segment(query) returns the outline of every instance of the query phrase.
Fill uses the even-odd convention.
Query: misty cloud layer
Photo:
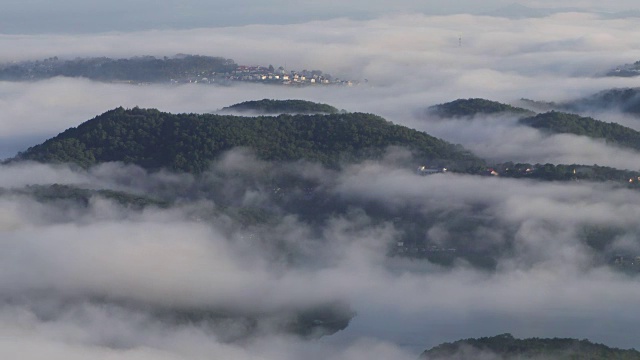
[[[587,338],[614,346],[637,348],[637,279],[612,270],[584,241],[582,232],[587,225],[621,231],[607,250],[640,253],[637,239],[640,193],[610,184],[536,182],[446,174],[423,177],[396,165],[403,151],[392,150],[386,159],[331,170],[305,163],[271,165],[244,151],[234,151],[219,160],[203,177],[163,172],[150,174],[134,166],[108,163],[89,170],[29,163],[0,166],[0,188],[17,190],[30,185],[66,184],[91,189],[105,189],[172,199],[172,207],[127,208],[101,196],[92,197],[86,207],[71,203],[39,202],[19,191],[0,195],[0,356],[25,358],[172,359],[228,358],[239,359],[413,359],[424,349],[444,341],[509,332],[519,336]],[[6,158],[114,107],[151,107],[170,112],[211,112],[238,102],[266,98],[312,100],[350,111],[370,112],[462,145],[491,161],[594,164],[639,170],[638,153],[574,135],[547,136],[503,117],[448,121],[414,115],[428,106],[461,98],[478,97],[513,103],[522,98],[550,101],[573,99],[609,88],[635,86],[636,79],[599,77],[611,67],[640,60],[635,20],[610,19],[586,13],[563,13],[541,18],[517,20],[469,15],[432,16],[414,15],[369,16],[369,20],[332,19],[288,25],[268,25],[76,35],[0,35],[3,62],[46,57],[172,55],[180,52],[234,58],[239,64],[284,65],[291,69],[320,69],[336,76],[364,81],[357,87],[182,86],[104,84],[81,79],[58,78],[30,83],[0,82],[0,158]],[[368,205],[392,212],[410,208],[415,217],[407,222],[432,224],[423,236],[444,244],[455,241],[481,247],[511,247],[498,260],[494,271],[481,270],[460,259],[452,268],[385,255],[406,230],[395,221],[378,221],[365,211]],[[286,210],[271,189],[258,182],[262,176],[301,175],[325,195],[351,207],[315,223]],[[281,330],[292,309],[305,309],[329,303],[348,304],[356,314],[347,329],[319,340],[302,339]],[[267,223],[247,225],[223,211],[235,206],[264,209],[274,216]],[[178,315],[188,311],[235,314],[227,321],[179,321]],[[482,224],[458,240],[448,221],[459,218],[478,220]],[[638,128],[637,119],[606,111],[596,117]],[[260,316],[256,331],[245,337],[242,316]],[[594,2],[575,1],[565,6],[600,6]],[[551,6],[546,0],[530,5]],[[619,2],[620,8],[636,4]],[[374,14],[381,5],[371,4]]]
[[[385,207],[412,206],[426,217],[435,212],[470,213],[482,207],[482,216],[492,218],[493,228],[479,229],[466,240],[470,243],[504,242],[513,237],[514,251],[500,260],[495,273],[476,270],[463,262],[451,269],[384,255],[403,230],[388,222],[377,225],[361,210],[328,219],[317,232],[299,218],[283,214],[276,224],[244,228],[222,214],[202,218],[218,205],[208,199],[166,209],[127,210],[108,200],[96,196],[85,209],[67,207],[63,214],[55,203],[38,203],[23,196],[2,197],[2,261],[0,327],[9,336],[20,336],[21,342],[64,354],[115,353],[137,359],[156,356],[196,358],[209,351],[246,358],[257,356],[295,358],[304,352],[317,359],[330,354],[349,359],[397,357],[412,358],[416,352],[445,340],[510,330],[519,336],[563,336],[584,337],[618,346],[633,347],[636,339],[629,330],[639,320],[634,311],[639,290],[634,280],[594,261],[594,253],[578,237],[584,224],[621,227],[629,237],[637,233],[640,196],[635,191],[585,183],[555,184],[446,174],[427,177],[382,162],[354,165],[339,173],[303,164],[291,164],[295,170],[309,173],[327,192],[357,204],[362,198]],[[108,188],[139,192],[162,183],[178,185],[175,192],[193,189],[194,179],[159,173],[147,175],[134,167],[106,164],[87,173],[39,165],[2,166],[2,187],[8,188],[35,183],[101,184]],[[270,335],[281,311],[307,307],[334,301],[348,302],[358,314],[348,329],[318,343],[283,335]],[[275,314],[260,325],[262,334],[242,342],[218,342],[243,324],[172,323],[157,317],[156,309],[205,311],[209,309],[241,314]],[[201,182],[214,181],[227,173],[250,175],[261,163],[245,153],[229,154],[233,161],[221,160]],[[272,191],[243,185],[235,176],[228,185],[246,193],[236,197],[255,206],[270,207]],[[313,261],[285,261],[269,246],[281,240],[301,258]],[[619,247],[639,251],[636,240],[621,237]],[[446,229],[436,223],[431,230],[446,238]],[[137,183],[123,183],[126,174],[136,174]],[[38,173],[37,180],[25,180],[24,174]],[[370,352],[371,340],[381,353]],[[268,171],[292,171],[285,167]]]

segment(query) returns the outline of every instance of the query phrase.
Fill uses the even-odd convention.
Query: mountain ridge
[[[89,167],[98,163],[116,161],[135,164],[147,169],[166,168],[170,170],[199,173],[207,169],[208,164],[224,152],[237,147],[246,147],[256,152],[262,160],[287,161],[305,160],[319,162],[327,166],[334,166],[369,159],[380,158],[389,146],[405,147],[411,150],[419,163],[429,161],[446,163],[449,167],[462,166],[482,166],[485,162],[461,147],[413,129],[392,123],[376,115],[360,113],[346,113],[323,115],[286,115],[249,117],[207,114],[172,114],[153,109],[134,108],[126,110],[121,107],[106,112],[20,153],[8,161],[31,160],[40,162],[73,163],[83,167]]]
[[[265,99],[260,100],[246,101],[222,108],[214,113],[219,114],[248,113],[250,114],[255,113],[263,115],[292,114],[335,114],[341,112],[336,108],[327,104],[303,100],[290,99],[286,100]]]
[[[587,340],[580,340],[568,338],[539,338],[517,339],[508,333],[490,337],[472,338],[456,341],[452,343],[444,343],[425,351],[420,355],[420,359],[437,360],[454,359],[458,360],[477,359],[480,355],[484,359],[501,359],[505,360],[526,359],[552,359],[556,360],[573,359],[595,360],[606,359],[640,359],[640,353],[634,349],[625,350],[609,347],[602,344],[593,343]]]

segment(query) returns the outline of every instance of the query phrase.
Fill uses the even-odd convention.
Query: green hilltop
[[[135,164],[150,170],[165,168],[175,171],[199,173],[207,169],[211,162],[224,152],[237,147],[244,147],[253,150],[260,159],[272,161],[294,161],[302,159],[320,163],[332,167],[338,167],[342,164],[382,157],[388,147],[395,146],[404,147],[412,151],[418,163],[440,161],[450,168],[463,167],[470,168],[483,166],[484,162],[465,149],[411,128],[394,124],[376,115],[361,113],[346,113],[322,115],[290,115],[247,117],[209,114],[171,114],[152,109],[125,109],[120,107],[98,116],[74,128],[70,128],[56,136],[19,154],[9,161],[29,160],[41,162],[73,163],[85,168],[99,163],[117,161]]]
[[[481,114],[487,115],[492,114],[514,114],[520,116],[519,123],[528,126],[550,133],[563,133],[587,136],[596,139],[602,139],[611,144],[640,150],[640,132],[625,126],[615,123],[609,123],[592,118],[554,110],[538,114],[532,111],[493,101],[482,99],[459,99],[454,101],[433,106],[428,109],[430,113],[443,118],[450,118],[471,117]],[[615,89],[597,94],[584,100],[591,99],[590,101],[611,103],[620,102],[631,102],[635,99],[640,97],[634,89]],[[579,107],[580,101],[572,105],[566,105],[550,104],[549,107]]]
[[[529,116],[535,114],[535,113],[529,110],[497,102],[479,98],[471,98],[469,99],[459,99],[449,102],[432,106],[427,109],[427,113],[435,115],[444,118],[471,117],[478,115],[499,114],[511,114],[525,116]]]
[[[422,353],[420,358],[432,360],[454,359],[458,360],[475,359],[498,359],[507,360],[516,359],[565,360],[576,359],[587,360],[616,359],[623,360],[640,359],[640,352],[633,350],[624,350],[608,347],[604,345],[593,343],[587,340],[579,340],[567,338],[554,338],[550,339],[540,338],[516,339],[509,333],[496,336],[462,340],[451,343],[444,343]]]
[[[166,57],[158,58],[151,56],[144,56],[129,58],[114,59],[105,57],[79,58],[71,60],[62,60],[55,57],[36,62],[31,61],[7,64],[0,64],[0,80],[7,81],[21,81],[46,79],[58,76],[69,77],[81,77],[99,81],[168,82],[172,79],[190,78],[203,74],[210,76],[217,73],[224,73],[234,71],[238,66],[233,60],[220,57],[180,54],[170,58]]]
[[[217,112],[222,114],[227,113],[256,113],[265,115],[282,114],[335,114],[340,112],[338,109],[330,105],[326,104],[302,100],[283,100],[263,99],[261,100],[247,101],[223,108]]]
[[[552,110],[579,113],[588,112],[617,111],[635,116],[640,115],[640,88],[612,88],[575,99],[561,102],[540,101],[528,99],[521,99],[521,102],[525,104],[529,107],[541,111],[547,111]]]
[[[640,88],[615,88],[602,91],[582,98],[559,104],[558,103],[559,110],[574,111],[581,112],[595,109],[604,110],[602,109],[614,110],[618,110],[625,113],[637,116],[640,115]]]
[[[640,150],[640,132],[616,123],[609,123],[588,117],[584,117],[574,114],[552,111],[545,113],[539,114],[535,116],[519,120],[522,124],[551,133],[565,133],[591,137],[597,139],[604,139],[608,143],[633,149]]]

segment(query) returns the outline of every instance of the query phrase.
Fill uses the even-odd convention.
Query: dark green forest
[[[552,110],[544,113],[538,114],[528,110],[497,102],[483,99],[459,99],[454,101],[429,107],[429,112],[443,118],[470,117],[480,114],[491,114],[508,113],[526,116],[520,119],[519,123],[550,133],[565,133],[586,136],[596,139],[606,140],[609,144],[632,148],[636,150],[640,149],[640,132],[617,123],[601,121],[590,117],[585,117],[575,114]],[[593,104],[605,103],[609,106],[627,104],[627,111],[634,112],[633,106],[637,106],[640,113],[640,103],[637,89],[612,89],[578,101],[561,104],[551,103],[544,103],[544,107],[571,109],[579,110],[585,104]],[[523,101],[537,104],[537,102],[522,99]]]
[[[602,91],[582,98],[558,104],[558,109],[566,111],[577,112],[587,111],[597,109],[601,110],[605,109],[616,110],[633,115],[640,115],[640,88],[615,88]]]
[[[334,114],[339,113],[339,110],[331,105],[302,100],[283,100],[261,99],[263,100],[247,101],[223,108],[218,113],[238,112],[241,113],[258,113],[266,115],[279,114]]]
[[[609,144],[632,148],[637,150],[640,149],[640,132],[616,123],[609,123],[588,117],[584,117],[574,114],[553,111],[520,120],[521,123],[550,133],[565,133],[591,137],[597,139],[605,139]]]
[[[393,124],[378,116],[361,113],[353,113],[322,115],[291,115],[247,117],[206,114],[171,114],[152,109],[130,109],[116,108],[86,122],[75,128],[71,128],[50,139],[19,154],[10,161],[25,160],[59,163],[73,163],[83,167],[89,167],[98,163],[114,161],[136,164],[147,169],[166,169],[194,173],[200,173],[208,168],[211,162],[224,152],[237,147],[251,148],[260,159],[278,161],[293,161],[302,159],[320,163],[330,167],[336,167],[343,163],[380,158],[390,146],[406,147],[414,153],[416,163],[433,162],[439,161],[451,168],[470,169],[483,167],[483,161],[461,147],[409,128]]]
[[[613,88],[575,99],[561,102],[544,101],[525,99],[520,100],[529,107],[538,111],[548,111],[552,110],[576,113],[584,113],[597,112],[605,110],[612,111],[618,111],[635,116],[640,115],[640,88]],[[634,76],[639,75],[636,71]]]
[[[623,170],[610,167],[594,165],[566,164],[540,164],[518,163],[509,162],[495,165],[495,166],[501,177],[522,178],[529,178],[538,180],[553,181],[578,181],[583,180],[587,181],[602,182],[609,181],[623,183],[634,188],[640,186],[640,171]]]
[[[432,106],[427,109],[427,113],[445,118],[464,117],[472,117],[476,115],[498,114],[502,113],[511,114],[522,116],[528,116],[536,114],[529,110],[497,102],[479,98],[471,98],[469,99],[458,99],[450,102]]]
[[[433,360],[455,359],[460,360],[484,358],[494,359],[537,359],[572,360],[576,359],[587,360],[614,359],[625,360],[640,359],[640,352],[633,349],[625,350],[614,348],[584,340],[565,338],[552,338],[548,339],[542,338],[516,339],[510,334],[503,334],[498,336],[467,339],[439,345],[422,353],[421,358]]]
[[[50,78],[58,76],[75,77],[82,77],[94,80],[105,81],[115,81],[126,80],[138,82],[168,82],[172,79],[200,75],[210,76],[214,73],[226,73],[236,69],[237,65],[233,60],[220,57],[215,57],[195,55],[178,55],[174,57],[157,58],[152,56],[144,56],[125,59],[114,59],[105,57],[91,58],[79,58],[71,60],[61,60],[56,57],[39,61],[4,65],[0,67],[0,80],[11,81],[37,80]]]

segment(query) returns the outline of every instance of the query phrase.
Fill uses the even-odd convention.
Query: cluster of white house
[[[223,73],[209,72],[203,72],[192,74],[186,74],[182,77],[169,80],[173,84],[184,83],[188,83],[221,84],[233,82],[253,82],[282,85],[335,85],[352,86],[358,84],[357,81],[335,78],[328,74],[324,74],[318,70],[309,71],[305,70],[301,71],[287,71],[282,67],[275,69],[271,66],[267,67],[261,66],[249,66],[241,65],[236,67],[233,71]]]
[[[330,76],[319,71],[308,71],[304,70],[300,72],[296,71],[287,72],[282,66],[275,70],[273,67],[253,66],[248,66],[240,65],[232,73],[228,74],[227,80],[238,81],[263,82],[279,83],[285,85],[321,84],[337,84],[351,86],[356,82],[349,80],[341,80]]]
[[[439,168],[429,167],[422,165],[424,166],[419,166],[416,171],[419,175],[429,175],[441,173],[446,173],[448,169],[444,168]]]

